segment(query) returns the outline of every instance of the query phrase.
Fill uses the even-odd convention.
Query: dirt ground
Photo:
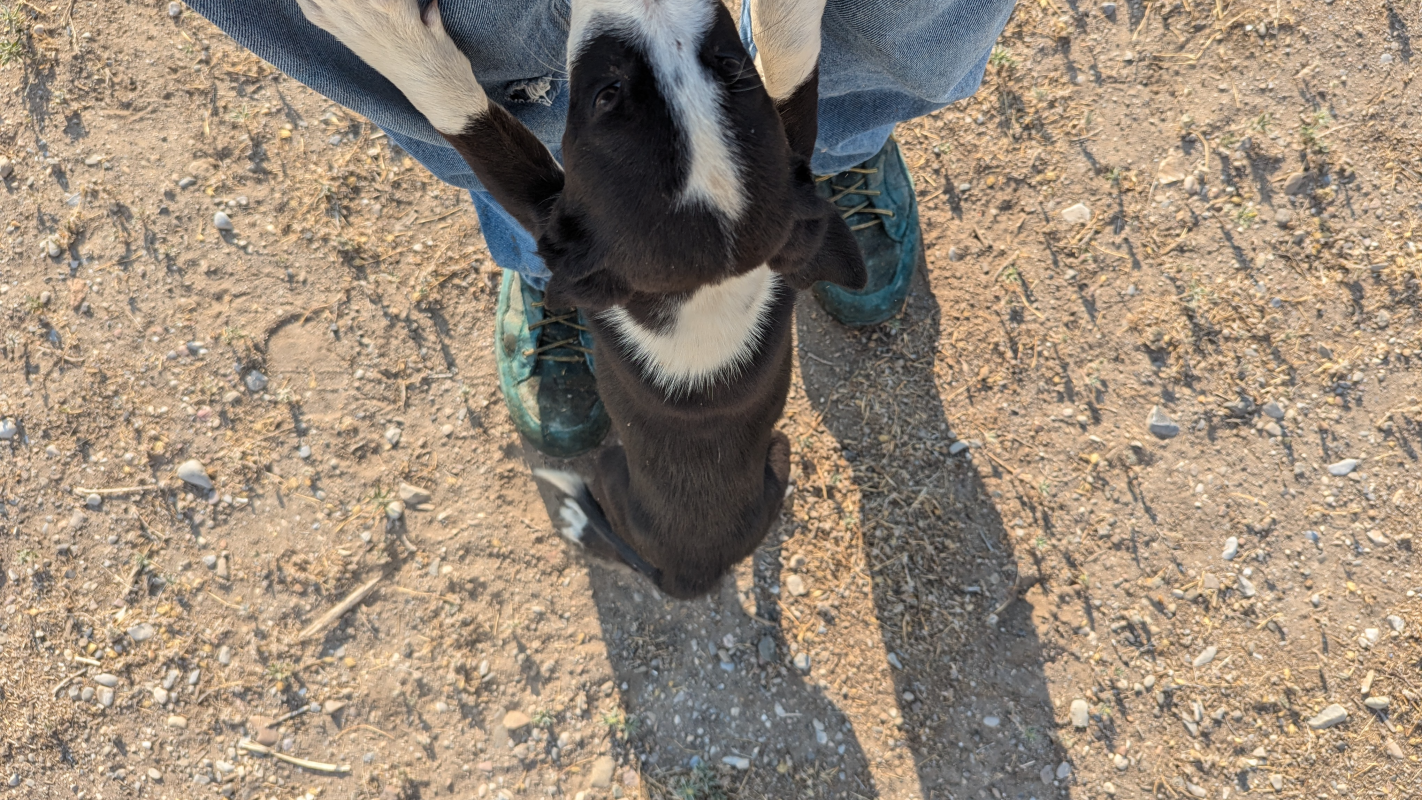
[[[902,316],[869,331],[846,330],[801,300],[796,379],[783,428],[793,442],[796,489],[769,541],[715,598],[668,603],[633,576],[581,562],[561,546],[528,472],[543,461],[522,446],[500,401],[490,348],[497,278],[466,195],[440,184],[364,122],[277,73],[175,2],[3,3],[0,7],[0,316],[0,798],[802,798],[1046,798],[1418,797],[1422,783],[1422,590],[1413,535],[1422,500],[1422,316],[1419,312],[1422,158],[1412,32],[1422,21],[1417,0],[1115,3],[1023,0],[976,96],[898,130],[922,198],[928,263]],[[188,461],[210,478],[211,493],[177,477]],[[354,608],[322,622],[327,611],[371,583]]]

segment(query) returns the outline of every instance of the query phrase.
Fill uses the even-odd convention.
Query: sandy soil
[[[0,798],[822,797],[955,799],[1417,796],[1422,682],[1415,518],[1422,507],[1418,218],[1422,165],[1411,31],[1421,24],[1416,2],[1022,3],[976,97],[899,129],[922,199],[928,263],[902,316],[869,331],[846,330],[801,301],[796,381],[783,428],[793,441],[796,490],[768,544],[707,602],[668,603],[637,578],[580,561],[561,546],[528,472],[543,461],[519,442],[499,398],[490,349],[496,280],[467,197],[435,180],[368,125],[272,70],[176,3],[84,2],[0,5],[0,222]],[[354,609],[315,626],[342,598],[373,584]],[[194,460],[216,488],[202,491],[177,475]]]

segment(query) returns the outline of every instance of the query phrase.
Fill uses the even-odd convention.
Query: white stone
[[[1336,703],[1328,706],[1316,716],[1308,720],[1308,725],[1316,731],[1333,727],[1347,720],[1349,712],[1342,706]]]
[[[1214,660],[1218,652],[1218,648],[1214,646],[1208,646],[1193,660],[1192,664],[1196,669],[1207,665]]]
[[[1062,210],[1060,213],[1061,218],[1067,223],[1073,225],[1080,225],[1089,223],[1092,217],[1091,212],[1085,204],[1080,202]]]
[[[1084,729],[1088,727],[1090,714],[1089,705],[1085,699],[1078,698],[1072,701],[1070,708],[1070,715],[1071,721],[1074,727],[1080,729]]]
[[[1237,538],[1232,536],[1227,538],[1222,554],[1222,558],[1227,561],[1232,561],[1237,557],[1239,549],[1239,542]]]
[[[1341,477],[1346,476],[1354,471],[1360,463],[1359,459],[1349,458],[1337,462],[1328,466],[1327,469],[1330,474],[1337,477]]]
[[[184,462],[177,467],[176,474],[180,479],[189,484],[210,490],[215,487],[206,472],[204,465],[196,459],[191,459]]]

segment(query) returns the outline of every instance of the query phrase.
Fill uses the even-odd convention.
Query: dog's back
[[[621,444],[602,452],[591,488],[575,474],[540,473],[555,490],[560,530],[598,555],[630,564],[677,598],[702,594],[760,543],[773,522],[787,486],[788,444],[773,434],[790,382],[794,292],[822,280],[862,288],[866,271],[852,236],[833,206],[816,196],[809,163],[815,141],[819,28],[825,0],[748,0],[759,49],[754,68],[729,12],[715,0],[573,0],[569,46],[569,107],[561,167],[531,133],[485,95],[466,60],[446,35],[435,3],[422,15],[416,0],[299,0],[305,13],[391,79],[462,155],[496,200],[536,237],[552,276],[545,295],[550,303],[579,306],[593,317],[598,387]]]

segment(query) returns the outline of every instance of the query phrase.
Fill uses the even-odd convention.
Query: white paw
[[[559,511],[559,517],[565,524],[559,528],[561,534],[564,538],[580,547],[584,545],[584,540],[588,519],[587,515],[573,498],[566,498]]]
[[[422,17],[417,0],[296,0],[310,22],[330,33],[399,88],[419,111],[442,133],[458,134],[471,118],[487,110],[487,97],[477,82],[468,59],[445,32],[437,1],[429,4]]]

